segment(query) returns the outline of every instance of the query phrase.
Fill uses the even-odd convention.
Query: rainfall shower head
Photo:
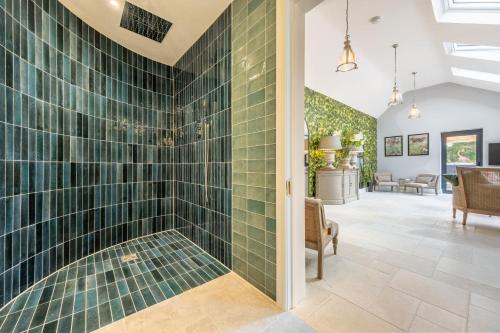
[[[145,37],[153,40],[161,44],[172,25],[172,23],[154,14],[132,4],[126,1],[125,4],[121,20],[120,27],[124,28]]]

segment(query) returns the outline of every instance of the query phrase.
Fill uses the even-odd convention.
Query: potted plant
[[[452,192],[453,202],[454,216],[455,218],[455,209],[458,208],[465,208],[465,200],[463,190],[461,186],[460,185],[458,176],[455,174],[444,174],[443,177],[446,181],[452,185]]]
[[[369,192],[373,192],[374,190],[374,178],[373,180],[374,174],[371,168],[367,167],[366,167],[363,172],[363,177],[366,181],[366,191]]]

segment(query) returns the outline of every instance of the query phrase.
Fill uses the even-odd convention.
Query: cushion
[[[378,175],[377,177],[379,182],[391,182],[392,178],[391,180],[391,175]]]
[[[415,180],[415,183],[421,183],[426,184],[433,180],[435,178],[432,176],[417,176]]]
[[[413,182],[408,183],[404,184],[404,186],[411,187],[427,188],[428,186],[428,184]]]
[[[384,182],[379,181],[378,184],[378,185],[383,186],[399,186],[399,183],[397,182],[388,181]]]

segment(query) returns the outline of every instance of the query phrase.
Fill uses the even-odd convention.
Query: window
[[[481,45],[468,44],[460,43],[448,43],[450,42],[444,44],[446,52],[450,55],[468,58],[485,60],[496,61],[500,61],[500,47],[487,46]]]
[[[483,81],[491,82],[496,83],[500,83],[500,74],[470,70],[460,68],[452,67],[451,70],[452,70],[452,74],[456,76],[466,78]]]
[[[485,24],[500,24],[500,0],[432,0],[435,17],[437,22],[452,23]]]

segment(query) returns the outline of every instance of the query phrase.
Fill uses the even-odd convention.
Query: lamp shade
[[[410,110],[408,114],[408,118],[411,119],[416,119],[420,118],[420,111],[417,107],[416,104],[413,104],[411,109]]]
[[[363,140],[364,138],[363,132],[362,134],[361,132],[356,134],[355,133],[353,140],[354,141],[359,142]]]
[[[341,139],[339,135],[331,135],[333,136],[329,136],[323,137],[320,141],[319,148],[320,150],[329,151],[339,150],[342,149]]]
[[[394,86],[392,92],[388,105],[391,106],[393,106],[398,105],[403,103],[403,99],[402,95],[397,87],[398,86]]]
[[[363,146],[359,146],[359,147],[355,145],[351,145],[349,148],[349,151],[352,153],[363,153],[364,151]]]
[[[358,68],[357,64],[356,63],[356,56],[353,50],[352,49],[349,38],[346,35],[346,39],[344,43],[344,46],[339,64],[337,68],[338,73],[339,72],[345,72],[353,70]]]

